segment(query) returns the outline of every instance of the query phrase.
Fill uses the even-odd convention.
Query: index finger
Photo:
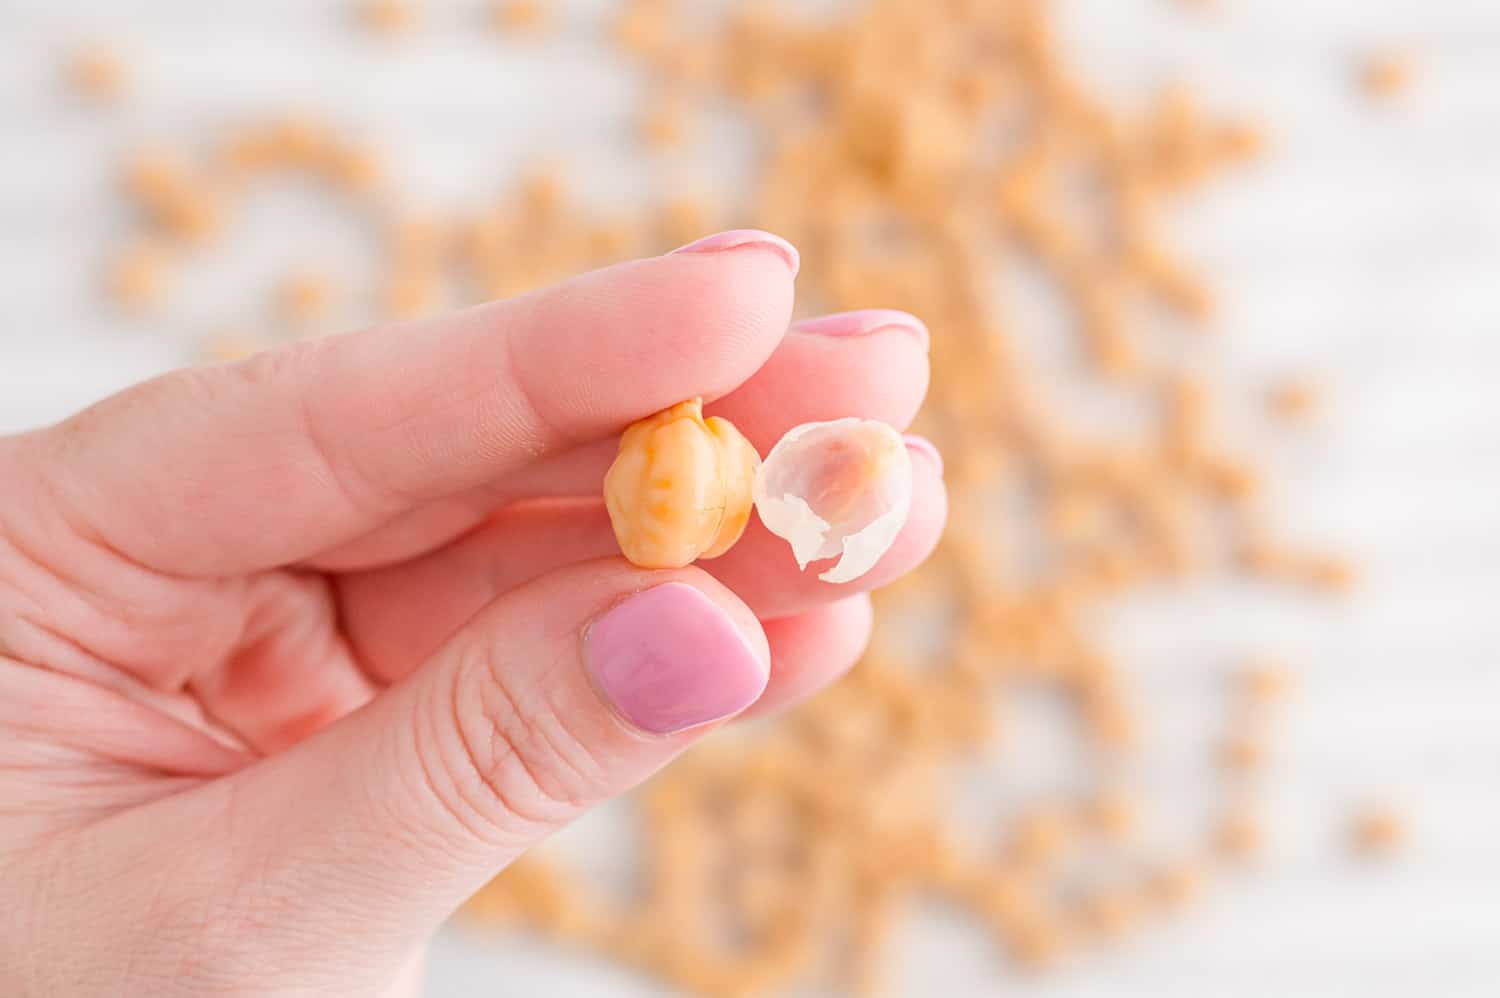
[[[724,395],[751,376],[771,354],[788,325],[797,257],[791,245],[767,233],[740,231],[717,235],[671,254],[606,268],[532,294],[431,320],[290,345],[234,365],[177,371],[122,393],[35,437],[26,449],[60,512],[114,550],[158,571],[187,575],[224,575],[288,564],[368,531],[410,508],[492,481],[546,454],[606,435],[686,397]]]

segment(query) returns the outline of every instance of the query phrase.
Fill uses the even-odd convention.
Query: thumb
[[[254,882],[241,887],[242,904],[253,905],[261,892],[272,898],[278,929],[305,940],[275,962],[315,957],[305,939],[337,940],[362,967],[431,934],[458,905],[515,857],[592,806],[635,786],[720,721],[755,702],[768,680],[769,650],[759,623],[736,596],[701,571],[644,572],[616,558],[578,565],[549,574],[494,601],[412,675],[354,714],[287,751],[233,776],[233,850]]]

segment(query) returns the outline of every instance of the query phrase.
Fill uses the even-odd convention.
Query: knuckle
[[[550,708],[541,693],[527,694],[513,688],[503,656],[484,648],[461,659],[447,688],[445,709],[452,748],[441,757],[448,761],[439,767],[424,765],[426,772],[443,774],[435,791],[447,810],[480,837],[523,841],[566,822],[609,794],[608,772],[586,738],[574,730],[565,714]]]
[[[319,393],[308,388],[317,384],[332,355],[328,340],[311,340],[257,354],[223,369],[244,388],[246,396],[252,398],[280,398],[286,400],[288,413],[294,424],[291,428],[327,483],[350,509],[358,514],[379,517],[394,513],[405,504],[406,498],[377,483],[373,477],[363,472],[351,458],[349,451],[329,432]]]

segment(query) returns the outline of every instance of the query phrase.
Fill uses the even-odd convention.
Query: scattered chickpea
[[[411,30],[416,24],[419,18],[419,12],[414,0],[361,0],[358,9],[359,19],[367,29],[385,35],[403,34]]]
[[[1215,831],[1215,843],[1220,855],[1240,861],[1261,852],[1265,841],[1261,823],[1254,813],[1244,808],[1237,808],[1223,815]]]
[[[637,228],[627,223],[616,222],[602,224],[590,231],[588,238],[589,252],[594,259],[604,262],[613,262],[627,257],[635,246],[641,242],[642,235]]]
[[[1273,662],[1254,663],[1244,670],[1241,679],[1244,694],[1251,702],[1263,704],[1284,699],[1292,687],[1291,673],[1286,666]]]
[[[661,148],[680,145],[684,142],[688,129],[685,110],[680,106],[680,102],[669,99],[663,99],[646,109],[641,121],[641,132],[643,141],[650,146]]]
[[[1080,907],[1080,914],[1088,929],[1100,936],[1111,938],[1118,937],[1137,924],[1142,913],[1139,898],[1127,890],[1117,888],[1097,891],[1085,898]]]
[[[1091,697],[1085,701],[1084,718],[1088,732],[1103,746],[1116,751],[1122,751],[1134,745],[1139,737],[1139,726],[1135,716],[1123,703],[1112,697]]]
[[[658,0],[627,0],[623,11],[614,24],[614,33],[617,43],[629,53],[642,57],[650,57],[663,50],[668,34],[668,6]]]
[[[1273,579],[1301,584],[1311,589],[1335,595],[1347,594],[1357,583],[1357,571],[1348,559],[1339,556],[1302,552],[1277,545],[1262,538],[1251,538],[1240,548],[1240,561],[1247,572]]]
[[[330,129],[324,122],[304,114],[296,114],[285,117],[269,126],[264,136],[276,161],[282,165],[306,168],[316,168],[329,150],[332,140]]]
[[[1230,736],[1224,743],[1221,750],[1221,760],[1224,766],[1232,771],[1243,772],[1259,769],[1264,763],[1266,755],[1264,744],[1251,733],[1241,732]]]
[[[1015,821],[1009,847],[1010,854],[1016,862],[1026,865],[1049,863],[1058,858],[1070,844],[1074,836],[1074,826],[1068,815],[1059,809],[1043,808],[1022,815]]]
[[[1217,158],[1230,164],[1236,164],[1251,161],[1262,157],[1270,143],[1270,138],[1262,127],[1246,124],[1232,123],[1216,131],[1215,142]]]
[[[673,199],[662,210],[660,223],[664,239],[668,244],[681,245],[712,232],[715,227],[712,212],[705,202],[695,197],[682,196]]]
[[[102,45],[90,45],[74,52],[67,63],[66,76],[68,84],[75,93],[92,100],[102,102],[114,102],[124,95],[128,82],[126,65],[118,53]]]
[[[129,246],[117,256],[111,265],[109,276],[110,294],[117,305],[133,311],[143,311],[160,303],[166,286],[167,257],[163,248],[151,242],[142,241]]]
[[[1217,310],[1217,304],[1213,293],[1203,281],[1166,253],[1160,246],[1145,246],[1138,251],[1134,264],[1143,281],[1155,292],[1162,302],[1188,319],[1198,323],[1203,323],[1213,318]]]
[[[217,331],[206,338],[202,345],[202,358],[209,363],[226,363],[244,359],[257,353],[264,347],[264,343],[257,337],[244,331],[231,329]]]
[[[323,272],[310,269],[303,269],[288,274],[281,282],[277,292],[280,312],[288,322],[304,326],[325,317],[332,305],[336,294],[334,282]]]
[[[1065,954],[1069,940],[1067,934],[1057,920],[1048,916],[1036,915],[1019,924],[1009,937],[1009,952],[1012,958],[1024,968],[1036,970],[1055,966]]]
[[[491,5],[491,22],[498,30],[509,33],[523,33],[534,34],[545,27],[548,19],[548,10],[542,0],[499,0]]]
[[[522,181],[522,190],[527,207],[540,217],[549,218],[555,215],[561,208],[567,196],[567,185],[561,172],[555,169],[536,169]]]
[[[1388,100],[1402,95],[1411,89],[1415,75],[1415,64],[1407,54],[1394,52],[1372,54],[1366,58],[1360,70],[1360,85],[1367,97],[1377,100]]]
[[[1268,408],[1275,417],[1286,422],[1304,421],[1314,414],[1319,405],[1320,399],[1317,387],[1309,381],[1297,379],[1291,379],[1273,386],[1267,397]]]
[[[1204,873],[1200,864],[1190,859],[1183,859],[1165,866],[1155,872],[1148,883],[1149,894],[1156,903],[1166,908],[1179,908],[1199,894],[1204,886]]]
[[[332,146],[324,153],[321,169],[328,182],[339,189],[354,193],[368,193],[378,186],[382,179],[383,169],[381,161],[373,151],[357,145],[346,144]]]
[[[433,278],[420,272],[412,271],[393,274],[382,287],[380,299],[383,311],[394,318],[406,319],[415,317],[431,310],[438,300],[438,289]]]
[[[1104,838],[1115,841],[1125,841],[1136,831],[1139,821],[1138,807],[1131,798],[1118,791],[1108,791],[1097,796],[1089,805],[1087,814],[1091,827]]]
[[[1302,576],[1309,585],[1336,594],[1348,593],[1357,583],[1357,573],[1352,563],[1343,557],[1327,555],[1312,555],[1306,557],[1301,564]]]
[[[123,186],[152,222],[166,233],[190,242],[200,241],[218,233],[223,227],[225,211],[221,199],[201,178],[194,176],[180,157],[168,151],[148,150],[137,154],[126,163]]]
[[[1231,501],[1241,502],[1253,498],[1261,492],[1262,482],[1256,471],[1242,462],[1224,458],[1202,460],[1200,468],[1206,484],[1217,493]]]
[[[185,169],[180,161],[180,157],[170,151],[156,148],[147,148],[133,153],[125,162],[122,171],[122,186],[129,197],[139,200],[148,199],[174,187],[179,183]]]
[[[1407,822],[1399,812],[1387,805],[1370,805],[1360,810],[1354,815],[1350,825],[1350,838],[1353,849],[1359,855],[1367,857],[1386,856],[1398,850],[1405,842],[1408,836]]]

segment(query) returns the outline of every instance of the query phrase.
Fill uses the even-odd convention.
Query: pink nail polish
[[[904,440],[909,450],[925,456],[935,464],[940,476],[943,474],[944,464],[942,456],[936,445],[926,438],[915,434],[908,434],[904,436]]]
[[[866,309],[822,316],[797,322],[790,328],[797,332],[838,337],[857,337],[888,329],[904,331],[916,337],[925,348],[930,341],[929,329],[918,318],[905,312],[891,309]]]
[[[677,582],[663,584],[625,599],[593,623],[586,637],[586,658],[596,688],[623,718],[641,730],[655,734],[670,734],[733,715],[752,704],[762,693],[768,680],[765,666],[737,625],[718,605],[692,586]]]
[[[691,253],[715,253],[748,246],[756,246],[770,249],[782,258],[794,276],[798,273],[800,266],[800,256],[798,250],[783,238],[760,230],[742,229],[723,232],[700,239],[672,251],[668,255]]]

